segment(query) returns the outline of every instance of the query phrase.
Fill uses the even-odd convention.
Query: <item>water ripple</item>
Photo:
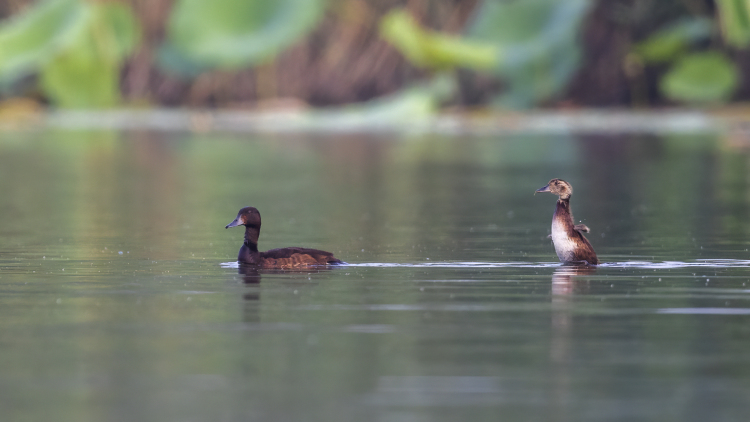
[[[554,268],[565,266],[558,262],[522,262],[518,261],[508,262],[451,261],[438,262],[400,263],[381,263],[377,262],[359,263],[349,263],[333,267],[400,268]],[[701,259],[693,261],[629,261],[600,263],[597,267],[602,268],[652,269],[706,268],[750,268],[750,260],[722,259]],[[226,262],[219,264],[223,268],[239,268],[239,262]]]
[[[656,310],[656,313],[663,314],[678,314],[682,315],[686,314],[701,315],[750,315],[750,309],[746,308],[661,308]]]

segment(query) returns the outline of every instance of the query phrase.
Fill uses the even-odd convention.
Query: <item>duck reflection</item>
[[[261,279],[261,275],[259,271],[257,266],[244,264],[241,263],[238,268],[238,273],[242,275],[242,279],[244,284],[251,285],[256,285],[260,283]]]
[[[588,290],[588,280],[581,280],[576,277],[593,274],[596,268],[586,265],[563,265],[555,270],[552,276],[552,319],[551,358],[553,362],[565,362],[568,357],[572,320],[570,305],[572,301],[572,297],[575,292],[584,292]]]
[[[592,274],[596,271],[595,267],[587,265],[582,265],[566,264],[556,269],[552,276],[552,284],[551,291],[553,296],[552,299],[553,303],[558,302],[567,302],[565,296],[569,296],[573,294],[575,290],[588,289],[588,282],[583,280],[575,280],[576,276],[588,275]]]
[[[595,272],[595,267],[584,265],[563,265],[555,270],[552,276],[552,317],[551,326],[552,330],[551,347],[551,358],[553,362],[565,362],[569,356],[570,339],[572,323],[571,305],[573,293],[588,290],[588,280],[575,279],[579,276],[589,275]]]
[[[597,268],[587,265],[563,265],[555,270],[552,276],[552,283],[551,287],[552,297],[551,329],[550,338],[550,358],[552,369],[553,400],[562,407],[569,401],[569,395],[572,388],[572,379],[571,368],[573,341],[573,316],[572,311],[573,295],[577,293],[585,293],[589,288],[589,283],[587,279],[579,279],[578,277],[594,274]]]
[[[243,310],[242,321],[246,323],[258,323],[261,321],[260,312],[260,287],[261,275],[257,267],[252,265],[240,264],[238,268],[238,272],[242,277],[242,281],[248,289],[243,295]]]
[[[261,323],[261,277],[266,276],[272,283],[266,293],[272,297],[283,296],[282,300],[289,300],[287,287],[294,286],[294,294],[296,295],[298,291],[302,292],[306,289],[314,288],[317,284],[311,276],[312,274],[331,271],[323,267],[315,270],[305,269],[263,269],[255,265],[239,263],[238,271],[247,290],[242,296],[244,300],[242,321],[246,323]]]
[[[258,301],[260,298],[260,287],[261,275],[258,270],[257,266],[244,264],[241,263],[238,268],[238,272],[242,277],[243,283],[248,286],[252,287],[252,291],[248,292],[243,295],[243,299],[247,301]]]
[[[242,277],[242,281],[248,288],[252,288],[252,292],[243,295],[245,300],[255,301],[260,300],[260,283],[263,274],[268,275],[289,275],[289,281],[300,279],[300,276],[305,276],[301,287],[311,285],[310,280],[310,274],[326,272],[331,270],[323,267],[314,270],[306,269],[261,269],[256,265],[240,263],[238,268],[238,272]]]

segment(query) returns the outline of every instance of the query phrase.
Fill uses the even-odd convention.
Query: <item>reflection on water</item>
[[[732,268],[750,268],[750,260],[724,259],[702,259],[690,262],[674,261],[651,262],[643,261],[604,262],[596,266],[584,266],[563,264],[558,262],[434,262],[408,263],[380,263],[376,262],[362,263],[348,263],[336,267],[368,267],[395,268],[399,267],[410,268],[463,268],[467,269],[496,268],[558,268],[554,274],[562,277],[566,275],[586,274],[598,268],[645,269],[668,269],[701,268],[727,269]],[[219,265],[223,268],[242,268],[243,264],[235,262],[224,262]]]
[[[261,280],[260,272],[257,266],[247,265],[240,263],[237,265],[238,273],[242,275],[242,279],[244,283],[248,285],[252,285],[259,284]]]
[[[385,406],[431,407],[492,405],[504,391],[501,390],[499,380],[493,377],[473,376],[383,376],[378,379],[377,386],[373,394],[367,397],[366,403],[370,405]]]
[[[564,301],[564,296],[573,294],[578,276],[582,276],[594,274],[596,271],[596,267],[577,265],[562,265],[555,270],[552,276],[552,283],[551,290],[553,297],[553,303],[556,301]]]
[[[705,315],[750,315],[750,309],[744,308],[664,308],[656,310],[657,313],[666,314],[682,314]]]
[[[555,270],[551,278],[551,300],[552,304],[550,341],[551,383],[553,389],[552,400],[557,406],[564,407],[565,403],[571,399],[571,391],[574,378],[569,365],[574,355],[573,342],[574,316],[570,308],[572,306],[574,294],[586,294],[587,280],[579,276],[589,276],[597,271],[594,267],[577,265],[562,265]]]
[[[159,420],[497,420],[654,420],[677,421],[744,420],[749,410],[750,368],[747,357],[750,284],[750,185],[748,152],[727,149],[711,136],[414,138],[384,139],[363,136],[276,138],[134,132],[4,134],[0,141],[0,362],[1,405],[7,420]],[[264,214],[262,249],[300,245],[330,250],[351,264],[329,269],[272,272],[236,264],[237,237],[223,229],[226,216],[249,204]],[[559,264],[548,236],[551,209],[533,200],[533,190],[553,177],[563,177],[576,187],[575,216],[592,229],[589,238],[604,263],[592,269]]]

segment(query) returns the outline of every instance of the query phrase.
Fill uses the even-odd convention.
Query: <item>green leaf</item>
[[[513,108],[525,108],[540,101],[556,96],[562,88],[566,86],[570,78],[578,68],[580,63],[581,53],[579,46],[573,46],[569,48],[551,52],[544,58],[540,58],[522,67],[510,67],[502,73],[509,82],[507,91],[494,100],[495,105]]]
[[[493,45],[460,38],[422,29],[414,20],[410,14],[403,10],[396,10],[389,13],[381,20],[380,29],[381,36],[397,48],[413,64],[420,67],[438,69],[457,67],[471,68],[481,70],[489,70],[497,65],[496,49]]]
[[[508,1],[486,0],[479,4],[469,24],[468,35],[472,38],[495,42],[504,45],[526,43],[538,39],[545,31],[549,30],[557,8],[556,1],[544,0]],[[574,0],[571,4],[580,3]]]
[[[684,19],[671,24],[655,33],[645,40],[634,45],[633,50],[644,62],[661,63],[672,61],[684,53],[688,46],[692,43],[708,39],[713,31],[714,27],[713,20],[706,18],[697,17]]]
[[[42,68],[40,76],[40,83],[45,94],[57,105],[63,107],[109,107],[120,103],[119,79],[122,62],[133,50],[137,44],[140,32],[138,24],[128,6],[116,3],[103,3],[95,4],[85,3],[87,19],[76,37],[68,47]]]
[[[79,32],[87,19],[86,7],[80,0],[49,0],[38,3],[26,11],[5,21],[0,24],[0,72],[0,83],[10,83],[23,76],[36,71],[40,66],[52,59],[57,52],[69,45],[72,40],[79,36]]]
[[[185,74],[193,73],[197,70],[210,68],[233,69],[260,64],[271,59],[311,30],[321,20],[327,0],[211,0],[178,0],[175,4],[167,24],[167,39],[159,52],[159,64],[169,70]]]
[[[692,54],[681,59],[675,65],[660,81],[660,89],[665,96],[678,102],[695,103],[718,103],[727,101],[734,92],[739,83],[739,73],[735,65],[721,53],[712,51]]]
[[[746,0],[717,0],[716,3],[720,19],[723,37],[727,43],[735,47],[744,48],[750,45],[750,7]]]
[[[581,51],[578,41],[578,30],[591,5],[589,0],[534,0],[510,1],[484,0],[478,7],[468,26],[467,35],[473,40],[490,43],[496,47],[497,63],[494,72],[505,80],[508,88],[494,103],[517,108],[527,107],[554,97],[562,91],[580,66]]]
[[[420,28],[407,12],[399,11],[389,13],[381,23],[381,35],[399,49],[414,65],[436,69],[450,68],[458,66],[495,73],[506,81],[508,89],[496,103],[514,107],[526,107],[555,96],[562,91],[579,66],[581,54],[577,39],[577,33],[583,19],[592,4],[589,0],[533,0],[511,1],[485,0],[478,5],[475,14],[468,26],[467,37],[456,37]]]
[[[132,53],[141,41],[141,31],[140,24],[129,6],[123,3],[109,2],[111,3],[101,3],[92,5],[97,15],[93,21],[95,36],[104,37],[104,40],[99,39],[100,49],[111,54],[114,60],[121,61]]]
[[[86,37],[67,50],[44,68],[40,75],[40,81],[43,91],[55,105],[67,108],[109,107],[116,105],[119,101],[119,67],[113,63],[95,52],[95,46],[90,37]]]

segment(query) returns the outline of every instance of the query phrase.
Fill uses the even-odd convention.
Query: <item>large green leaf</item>
[[[506,69],[501,73],[508,82],[506,91],[493,100],[494,104],[504,107],[517,108],[525,108],[544,100],[555,97],[567,84],[570,78],[579,67],[581,55],[580,48],[576,45],[563,49],[550,51],[548,55],[540,57],[524,66],[513,66]]]
[[[711,19],[700,17],[693,17],[674,22],[663,29],[658,31],[645,40],[635,45],[633,51],[645,62],[659,63],[668,62],[673,60],[686,51],[687,47],[692,43],[708,39],[713,31],[714,25]]]
[[[86,3],[86,22],[68,47],[42,68],[40,76],[40,83],[46,95],[57,105],[63,107],[105,107],[117,105],[120,100],[119,80],[122,61],[134,50],[139,38],[139,26],[128,6],[117,3],[106,3],[92,4]]]
[[[123,60],[133,51],[139,40],[139,26],[129,6],[121,3],[101,3],[82,0],[49,0],[38,3],[25,12],[0,25],[0,83],[8,84],[25,75],[38,72],[42,90],[54,104],[66,107],[90,107],[115,105],[119,100],[119,73]]]
[[[717,0],[716,3],[720,18],[723,37],[731,45],[742,48],[747,47],[750,43],[750,4],[745,0]]]
[[[591,0],[533,0],[513,1],[485,0],[478,5],[474,17],[470,20],[466,37],[457,37],[421,29],[407,13],[402,11],[392,12],[384,18],[381,24],[381,35],[398,49],[414,64],[418,66],[438,69],[456,67],[463,67],[492,72],[506,80],[508,88],[497,102],[507,106],[526,107],[555,96],[562,91],[579,66],[581,54],[577,39],[578,29],[591,4]]]
[[[445,35],[438,32],[425,30],[418,25],[409,13],[403,10],[397,10],[389,13],[382,19],[380,29],[382,37],[399,49],[401,53],[408,58],[411,63],[417,66],[436,69],[459,67],[487,70],[494,68],[497,64],[496,49],[495,45]]]
[[[9,83],[25,75],[36,71],[39,67],[53,58],[59,51],[67,46],[78,37],[88,18],[86,5],[78,0],[48,0],[31,7],[25,12],[0,23],[0,83]]]
[[[691,103],[717,103],[727,101],[734,92],[739,83],[739,73],[735,65],[726,57],[718,52],[712,51],[692,54],[681,59],[662,79],[660,83],[660,88],[664,95],[675,101]]]
[[[141,27],[130,7],[123,3],[110,3],[93,4],[95,14],[95,18],[92,22],[93,26],[94,36],[98,38],[99,50],[110,55],[112,60],[121,62],[134,51],[140,42],[141,38]]]
[[[581,53],[577,38],[581,23],[591,5],[590,0],[535,0],[513,1],[485,0],[478,7],[468,26],[467,36],[474,40],[494,44],[498,58],[495,72],[506,81],[509,89],[497,99],[497,103],[513,107],[527,107],[555,96],[563,90],[579,66]]]
[[[326,0],[177,0],[171,13],[167,27],[167,40],[159,53],[160,64],[172,71],[189,74],[199,70],[214,68],[232,69],[258,64],[271,59],[313,28],[323,15]]]
[[[535,41],[545,32],[551,30],[550,25],[559,24],[554,22],[558,7],[557,3],[566,3],[561,1],[546,0],[507,1],[486,0],[479,4],[469,24],[468,35],[473,38],[498,42],[504,45],[515,44],[523,44]],[[572,4],[581,3],[580,1],[572,0]]]

